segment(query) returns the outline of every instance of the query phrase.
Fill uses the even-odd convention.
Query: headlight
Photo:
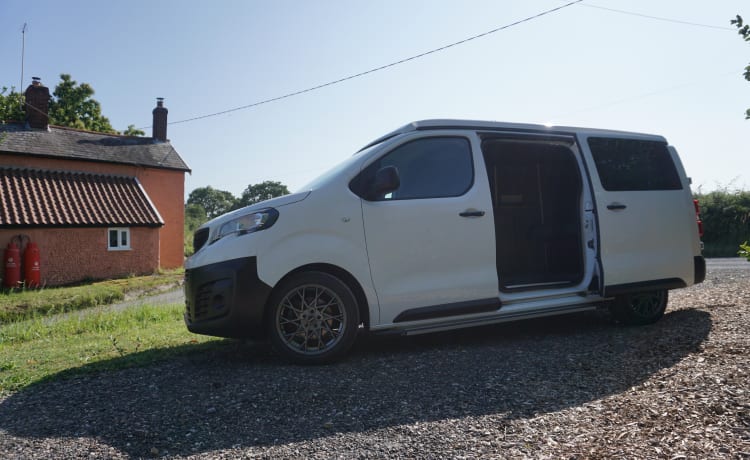
[[[214,237],[212,242],[234,233],[241,235],[258,231],[265,229],[273,225],[278,218],[279,214],[277,210],[273,208],[267,208],[237,217],[223,224],[217,233]]]

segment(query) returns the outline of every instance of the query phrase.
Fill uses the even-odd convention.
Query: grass
[[[219,339],[196,335],[188,332],[183,321],[183,305],[154,306],[146,305],[117,312],[97,312],[48,320],[47,316],[113,303],[128,296],[134,297],[177,286],[183,278],[183,270],[178,270],[155,275],[94,282],[87,285],[33,290],[14,290],[0,293],[0,395],[19,390],[35,383],[89,373],[149,364],[192,350],[221,343]]]
[[[123,299],[127,296],[147,294],[165,287],[177,286],[182,279],[184,273],[181,269],[160,274],[94,282],[83,286],[51,288],[44,288],[37,290],[27,290],[21,289],[8,291],[0,293],[0,324],[26,320],[37,317],[78,310],[113,303]]]
[[[0,326],[0,395],[16,391],[34,383],[100,371],[145,365],[185,352],[185,346],[211,342],[220,343],[219,339],[196,335],[187,331],[182,318],[183,306],[179,304],[164,306],[142,306],[119,312],[101,312],[80,317],[74,316],[51,322],[41,317]]]

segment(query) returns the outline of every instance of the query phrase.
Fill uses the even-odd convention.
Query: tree
[[[50,124],[107,133],[118,133],[112,127],[108,119],[102,115],[100,103],[91,97],[96,93],[88,83],[77,84],[69,74],[60,74],[61,81],[55,88],[53,94],[54,98],[49,103],[49,114]]]
[[[187,257],[194,253],[193,240],[193,236],[196,229],[206,222],[207,218],[205,209],[199,204],[186,204],[185,207],[184,234],[184,255]]]
[[[750,25],[743,23],[743,18],[738,14],[735,19],[731,20],[730,23],[736,26],[738,30],[738,34],[747,42],[750,42]],[[746,257],[750,263],[750,247],[746,241],[740,245],[740,249],[738,253],[741,257]],[[744,78],[748,81],[750,81],[750,65],[745,67]],[[747,109],[745,115],[745,119],[750,119],[750,109]]]
[[[15,92],[14,87],[11,87],[9,93],[7,87],[3,87],[0,90],[0,122],[13,121],[22,121],[25,117],[25,113],[23,107],[24,99],[22,94]]]
[[[56,86],[49,104],[49,120],[50,124],[107,133],[119,134],[119,132],[113,129],[108,118],[102,115],[100,103],[92,98],[94,91],[90,85],[86,83],[77,84],[69,74],[60,74],[61,82]],[[3,86],[0,92],[0,122],[13,121],[22,121],[26,119],[24,94],[16,92],[12,86],[7,94],[8,88]],[[144,136],[145,132],[130,124],[122,134],[130,136]]]
[[[205,211],[206,218],[210,219],[225,213],[235,208],[238,199],[231,193],[227,191],[219,190],[215,189],[209,186],[194,189],[190,194],[187,201],[187,205],[200,205]]]
[[[185,239],[184,244],[186,256],[190,256],[193,252],[192,238],[195,230],[208,220],[230,211],[272,198],[284,195],[289,193],[288,188],[280,182],[272,181],[265,181],[258,184],[250,184],[244,191],[240,199],[236,198],[231,192],[215,189],[210,186],[196,188],[190,194],[185,206]]]
[[[120,134],[122,134],[128,136],[144,136],[145,132],[139,129],[135,128],[135,125],[131,124],[132,125],[128,125],[127,129]]]
[[[750,25],[746,24],[743,24],[743,19],[740,15],[736,15],[736,19],[731,20],[730,23],[736,26],[738,30],[738,34],[743,37],[746,42],[750,42]],[[750,81],[750,65],[745,66],[744,77],[747,81]],[[746,119],[750,119],[750,109],[746,109]]]
[[[258,184],[251,184],[243,191],[242,195],[238,201],[237,208],[247,206],[276,197],[288,194],[290,193],[287,187],[280,182],[274,181],[265,181]]]
[[[187,224],[189,222],[193,230],[197,228],[201,225],[206,222],[206,218],[207,214],[205,210],[201,205],[193,203],[194,204],[185,204],[185,220]]]

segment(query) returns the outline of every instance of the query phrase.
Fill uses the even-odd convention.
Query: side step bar
[[[477,318],[466,318],[458,320],[446,321],[425,325],[417,325],[409,326],[405,325],[381,330],[372,330],[372,334],[384,334],[415,335],[454,329],[495,324],[526,319],[531,319],[570,313],[589,311],[597,309],[601,302],[601,298],[594,304],[579,304],[532,310],[509,312],[503,314],[488,316]]]

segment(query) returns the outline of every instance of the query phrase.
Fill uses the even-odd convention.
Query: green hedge
[[[700,193],[693,195],[699,201],[701,209],[701,218],[704,224],[704,235],[702,239],[705,245],[704,255],[708,257],[737,257],[740,244],[750,239],[750,191],[737,191],[719,190],[704,194]]]

